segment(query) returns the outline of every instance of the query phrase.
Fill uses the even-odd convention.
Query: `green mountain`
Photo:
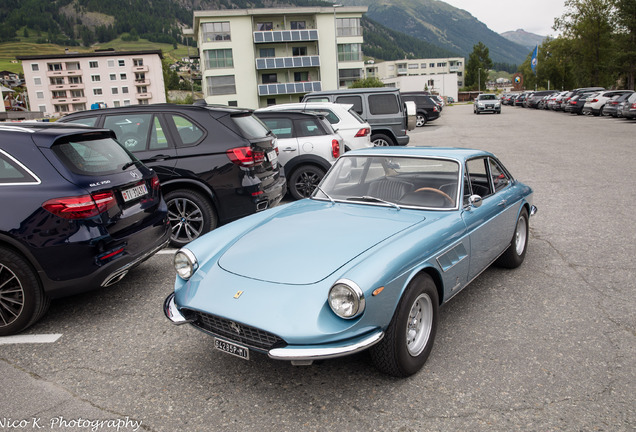
[[[373,20],[391,29],[402,32],[426,42],[448,50],[456,52],[467,58],[477,43],[483,42],[489,49],[491,59],[496,63],[521,64],[526,58],[529,52],[526,48],[504,38],[489,28],[466,11],[454,7],[442,1],[434,0],[342,0],[346,5],[366,5],[369,9],[366,17]]]

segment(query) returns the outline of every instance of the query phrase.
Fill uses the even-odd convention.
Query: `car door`
[[[323,128],[319,123],[319,119],[315,117],[308,118],[294,119],[294,129],[297,140],[299,154],[316,154],[328,160],[334,159],[328,155],[331,148],[331,140],[327,139],[325,130]]]
[[[176,148],[161,115],[146,112],[140,113],[131,112],[127,113],[111,114],[105,116],[103,126],[114,131],[120,143],[146,165],[154,169],[162,181],[166,180],[174,176],[174,169],[177,159]]]
[[[291,118],[283,117],[259,117],[262,122],[276,135],[279,152],[279,162],[283,167],[290,160],[300,154],[298,142],[297,138],[294,135],[294,125]]]
[[[510,242],[516,219],[515,203],[509,203],[510,195],[510,177],[496,162],[487,157],[481,157],[467,161],[466,166],[467,178],[465,186],[463,218],[467,228],[470,241],[470,264],[468,281],[480,273],[502,253]],[[470,205],[467,201],[469,195],[478,195],[482,198],[481,205],[477,206]],[[494,175],[496,178],[496,182],[492,180]]]

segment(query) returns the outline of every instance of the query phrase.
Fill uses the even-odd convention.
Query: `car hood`
[[[370,205],[333,203],[308,199],[297,203],[282,210],[253,229],[247,232],[227,249],[218,260],[219,266],[226,271],[245,277],[270,282],[294,285],[313,284],[324,279],[356,257],[378,244],[425,219],[420,211]]]

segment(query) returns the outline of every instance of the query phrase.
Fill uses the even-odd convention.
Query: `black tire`
[[[10,335],[22,331],[32,325],[44,315],[50,304],[50,300],[44,293],[39,279],[36,272],[32,267],[23,257],[9,249],[0,248],[0,336]]]
[[[376,367],[384,373],[397,377],[404,377],[409,376],[419,371],[426,361],[432,349],[437,328],[439,303],[437,289],[430,275],[422,274],[414,278],[409,284],[399,303],[383,339],[377,344],[370,348],[370,355]]]
[[[416,127],[423,127],[427,123],[427,119],[425,115],[423,114],[418,113],[416,116]]]
[[[527,209],[523,208],[518,218],[513,236],[509,246],[503,254],[499,257],[495,263],[498,266],[511,269],[519,267],[523,263],[526,254],[529,234],[529,221]]]
[[[289,175],[288,184],[289,191],[293,198],[297,200],[309,197],[325,175],[325,171],[314,165],[300,165]]]
[[[371,141],[373,145],[377,147],[392,146],[396,145],[391,138],[384,134],[373,134],[371,137]]]
[[[168,215],[171,226],[171,232],[170,245],[179,248],[217,227],[218,221],[216,213],[211,204],[204,196],[197,192],[184,189],[179,189],[166,193],[165,199],[168,209]]]

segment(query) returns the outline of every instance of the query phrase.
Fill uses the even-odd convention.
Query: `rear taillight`
[[[632,103],[630,109],[636,109],[636,103]]]
[[[83,219],[93,217],[105,212],[109,209],[116,205],[116,201],[113,192],[96,193],[89,195],[85,195],[73,197],[67,197],[52,199],[45,202],[42,207],[51,213],[66,219]]]
[[[332,155],[334,158],[338,158],[340,155],[340,144],[338,140],[337,139],[333,139],[332,142]]]
[[[370,134],[370,128],[361,128],[355,135],[355,137],[362,137],[366,136]]]
[[[151,188],[154,190],[159,190],[160,188],[160,182],[158,177],[156,173],[151,179]]]
[[[594,103],[598,102],[598,99],[593,99],[589,102]]]
[[[251,147],[236,147],[238,148],[227,149],[226,153],[230,160],[235,164],[244,167],[251,167],[259,165],[263,163],[265,159],[265,153],[261,151],[253,151]]]

